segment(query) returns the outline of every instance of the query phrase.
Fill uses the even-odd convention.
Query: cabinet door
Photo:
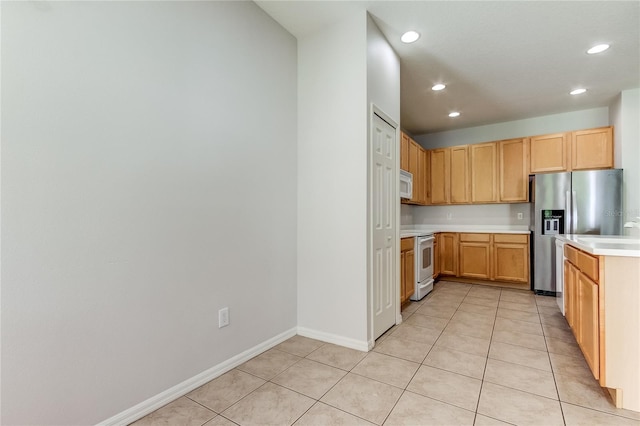
[[[413,294],[415,290],[415,253],[413,249],[405,252],[405,275],[406,279],[405,284],[405,290],[402,298],[403,302],[409,299]]]
[[[414,198],[414,202],[422,205],[426,204],[426,199],[425,176],[427,168],[425,163],[426,159],[424,154],[425,150],[414,141],[410,140],[412,146],[411,153],[416,156],[416,171],[414,175],[414,187],[416,191]]]
[[[578,273],[578,306],[579,336],[578,343],[595,378],[599,380],[600,371],[599,344],[598,289],[598,285],[582,273]]]
[[[489,279],[491,275],[490,266],[490,243],[474,242],[459,242],[459,276],[468,278]]]
[[[530,138],[530,172],[534,173],[553,172],[566,171],[570,170],[568,162],[568,133],[559,133],[548,135],[538,136]]]
[[[401,133],[400,156],[400,167],[402,170],[409,171],[409,136],[403,132]]]
[[[419,149],[417,144],[409,138],[409,171],[413,176],[413,191],[411,201],[412,203],[416,203],[419,197],[418,193],[419,194],[422,189],[418,172],[418,159]]]
[[[447,147],[442,149],[435,149],[430,152],[431,162],[431,204],[445,204],[449,202],[449,188],[450,184],[449,179],[450,151]]]
[[[515,139],[513,140],[502,141],[498,143],[498,159],[499,201],[504,202],[528,202],[529,148],[529,143],[528,139]]]
[[[577,331],[578,323],[577,319],[578,315],[577,310],[577,298],[578,293],[577,284],[577,268],[567,260],[565,260],[564,267],[565,312],[565,316],[568,323],[571,328],[573,333],[577,341],[579,338],[579,334]]]
[[[439,237],[437,233],[435,236],[434,246],[433,251],[434,249],[434,270],[433,277],[434,279],[438,277],[440,273],[440,258],[439,245],[438,240],[439,242]]]
[[[450,166],[449,170],[450,176],[450,194],[449,201],[452,203],[468,203],[470,199],[469,158],[469,150],[467,145],[450,148],[451,152],[450,157]]]
[[[457,276],[458,272],[458,245],[457,234],[453,233],[441,233],[439,245],[440,245],[440,273],[444,275],[450,275]]]
[[[405,251],[401,251],[400,256],[400,299],[401,303],[404,303],[404,296],[406,292],[406,253]]]
[[[571,145],[571,162],[573,170],[584,170],[606,168],[613,168],[613,132],[612,127],[605,127],[594,129],[572,132]]]
[[[529,282],[529,249],[528,244],[502,243],[494,243],[494,279],[502,281]]]
[[[423,187],[424,204],[426,205],[430,204],[431,196],[430,170],[430,151],[422,149],[421,153],[423,157],[424,170]]]
[[[497,190],[497,144],[494,142],[490,143],[469,145],[470,151],[471,203],[490,203],[498,201]],[[456,170],[452,168],[454,174]]]

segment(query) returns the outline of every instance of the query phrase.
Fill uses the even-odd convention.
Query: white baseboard
[[[365,352],[369,352],[369,343],[366,341],[357,340],[334,334],[320,331],[303,327],[297,327],[297,334],[306,337],[326,342]]]
[[[152,397],[114,416],[99,423],[98,426],[115,426],[126,425],[137,420],[186,394],[254,357],[295,335],[297,330],[294,327],[259,344],[227,360]]]

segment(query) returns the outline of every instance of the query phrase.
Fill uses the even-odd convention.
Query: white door
[[[397,151],[396,130],[374,112],[372,121],[371,142],[371,192],[370,196],[371,204],[372,257],[371,262],[373,338],[377,338],[396,323],[396,305],[399,295],[399,289],[396,280],[396,255],[398,250],[395,236],[396,230],[396,205],[399,201],[397,191],[398,182],[396,173]]]

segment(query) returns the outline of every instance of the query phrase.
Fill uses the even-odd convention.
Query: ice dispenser
[[[542,227],[541,232],[542,235],[551,235],[564,234],[564,222],[565,210],[542,210],[541,213],[542,217],[541,218]]]

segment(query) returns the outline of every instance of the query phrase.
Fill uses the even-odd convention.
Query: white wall
[[[419,135],[414,138],[417,142],[427,149],[477,143],[560,132],[605,126],[609,126],[609,115],[608,108],[604,107],[532,118],[469,128]]]
[[[625,221],[637,220],[640,215],[640,120],[640,88],[622,91],[611,107],[611,122],[616,126],[614,131],[615,167],[624,169],[623,176],[624,217]],[[640,236],[640,228],[625,228],[625,234],[629,235]]]
[[[529,226],[530,222],[530,204],[526,203],[516,203],[512,204],[457,205],[439,206],[406,206],[411,209],[410,213],[411,219],[410,223],[403,223],[403,225],[416,225],[431,224],[454,225],[504,225]],[[523,217],[521,220],[517,218],[518,213],[522,213]],[[450,219],[446,216],[450,214]]]
[[[298,40],[298,323],[301,333],[348,346],[366,349],[367,335],[367,219],[367,45],[366,12],[362,11],[344,20]]]
[[[2,424],[96,424],[296,325],[296,41],[252,2],[2,2],[2,307]],[[334,217],[343,217],[347,204],[356,203],[347,232],[364,207],[364,191],[344,190]],[[344,256],[353,273],[335,287],[364,272],[364,247],[351,243],[356,262]],[[359,145],[344,160],[344,170],[360,170],[357,188],[364,186],[364,165],[356,161]],[[342,142],[360,141],[366,120],[363,112],[359,114],[360,128],[342,134]],[[222,329],[217,328],[217,310],[228,305],[232,325]],[[364,82],[355,90],[358,106],[364,103]],[[344,304],[350,311],[357,302],[348,297]],[[330,104],[330,110],[353,106]],[[365,46],[359,52],[364,65]]]

